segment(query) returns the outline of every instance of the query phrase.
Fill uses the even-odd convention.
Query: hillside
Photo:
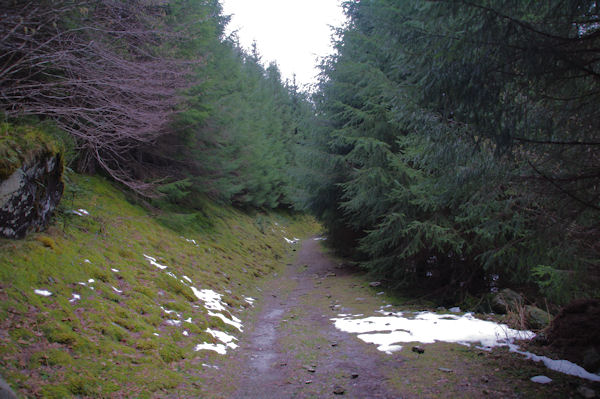
[[[121,191],[102,178],[72,174],[56,220],[46,232],[32,235],[23,241],[0,240],[0,361],[5,379],[23,395],[60,398],[72,395],[97,397],[116,396],[142,397],[161,396],[162,389],[186,397],[195,396],[202,383],[202,370],[218,353],[234,343],[243,326],[246,312],[252,305],[251,297],[257,293],[257,280],[281,269],[291,252],[291,246],[285,239],[315,231],[317,225],[308,218],[295,218],[285,214],[245,214],[207,201],[200,212],[189,214],[178,214],[152,210],[131,203]],[[214,350],[195,350],[203,343]],[[166,225],[177,226],[176,232]]]

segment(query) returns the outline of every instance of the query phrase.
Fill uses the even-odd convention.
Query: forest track
[[[353,398],[359,399],[428,398],[543,398],[574,397],[574,390],[585,381],[550,371],[540,364],[527,361],[505,350],[489,352],[456,344],[439,342],[425,346],[425,354],[412,352],[408,343],[402,351],[389,354],[379,351],[375,345],[365,343],[355,336],[336,329],[331,319],[340,314],[370,314],[390,302],[386,295],[371,288],[365,276],[341,266],[337,260],[327,255],[315,237],[296,244],[298,251],[295,261],[289,264],[283,273],[276,275],[263,286],[262,297],[257,300],[254,315],[246,324],[246,329],[239,342],[240,347],[231,353],[204,378],[208,398],[230,399]],[[531,376],[543,374],[553,377],[553,383],[543,386],[530,381]],[[599,384],[591,384],[596,390]]]

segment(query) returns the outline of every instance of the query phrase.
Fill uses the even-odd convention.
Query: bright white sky
[[[257,47],[262,57],[262,62],[267,66],[272,60],[277,63],[284,79],[291,79],[295,72],[298,86],[315,83],[316,79],[318,59],[332,53],[330,37],[332,32],[330,26],[340,27],[345,20],[341,6],[342,0],[221,0],[225,15],[233,15],[226,33],[237,31],[240,43],[245,49],[250,49],[253,41],[257,41]]]

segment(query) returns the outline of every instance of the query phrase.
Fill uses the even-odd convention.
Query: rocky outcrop
[[[38,154],[30,161],[25,163],[20,167],[16,169],[5,179],[0,181],[0,237],[9,238],[23,238],[31,230],[38,230],[46,226],[52,213],[62,197],[64,186],[62,178],[63,170],[63,162],[61,154],[44,151]]]

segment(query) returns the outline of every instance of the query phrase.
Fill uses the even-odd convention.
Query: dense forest
[[[442,300],[465,301],[494,289],[510,286],[529,287],[558,305],[578,297],[598,296],[600,272],[600,12],[595,0],[539,1],[520,0],[369,0],[344,2],[348,23],[334,33],[335,53],[322,61],[319,83],[311,93],[282,78],[276,64],[264,65],[256,49],[243,50],[234,36],[225,36],[227,21],[218,0],[94,0],[28,1],[4,0],[0,12],[0,111],[9,125],[37,124],[64,147],[66,166],[78,172],[104,174],[158,207],[182,210],[181,218],[194,218],[207,197],[247,210],[290,209],[314,213],[328,230],[329,244],[392,287],[426,289]]]

